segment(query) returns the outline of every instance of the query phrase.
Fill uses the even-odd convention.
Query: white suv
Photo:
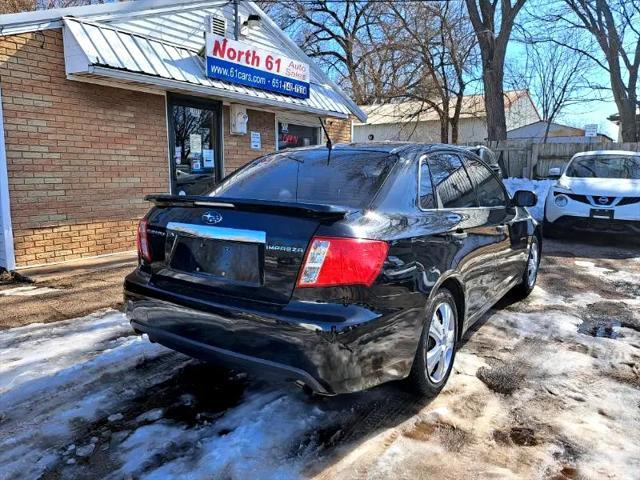
[[[584,151],[573,156],[555,185],[550,188],[545,204],[543,231],[548,237],[566,230],[583,230],[616,232],[628,230],[638,233],[640,229],[640,152],[622,151]],[[560,169],[550,169],[550,175],[559,174]]]

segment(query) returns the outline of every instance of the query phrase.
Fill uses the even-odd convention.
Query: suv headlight
[[[564,195],[560,195],[556,196],[554,201],[556,206],[560,207],[561,208],[565,207],[568,203],[568,198]]]

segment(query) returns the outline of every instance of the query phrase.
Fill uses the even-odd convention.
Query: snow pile
[[[79,425],[97,420],[127,398],[123,391],[141,381],[135,370],[136,365],[165,354],[165,350],[138,337],[128,336],[131,332],[128,320],[119,312],[109,311],[102,314],[50,324],[35,324],[0,332],[0,452],[1,478],[37,478],[60,461],[62,452],[72,441]],[[159,381],[172,373],[170,369],[155,380]]]
[[[529,207],[528,209],[532,216],[538,221],[542,221],[544,214],[544,206],[546,197],[551,186],[555,184],[555,180],[543,179],[545,180],[534,180],[522,178],[517,178],[511,177],[503,180],[504,184],[511,196],[518,190],[527,190],[535,192],[538,198],[537,204],[533,207]]]
[[[252,478],[286,480],[300,478],[301,462],[293,458],[301,437],[308,431],[318,427],[325,415],[321,410],[302,400],[302,396],[276,390],[254,392],[246,397],[241,405],[228,411],[218,422],[195,429],[185,429],[169,422],[160,422],[139,428],[130,435],[120,448],[124,463],[121,469],[113,474],[113,478],[126,478],[130,476],[147,479],[235,478],[239,479]],[[181,449],[181,454],[175,459],[175,448]],[[158,463],[159,458],[166,460]]]
[[[240,396],[241,403],[218,413],[191,405],[197,401],[188,394],[189,381],[177,380],[186,367],[200,363],[133,334],[123,313],[108,311],[86,317],[49,324],[35,324],[0,332],[0,478],[36,478],[52,473],[63,478],[196,478],[238,478],[299,479],[307,448],[315,448],[312,443],[300,447],[300,440],[317,429],[327,414],[309,402],[301,391],[293,385],[284,389],[256,386]],[[205,370],[201,376],[192,380],[204,385],[205,397],[228,394],[225,390],[206,389],[207,383],[220,381],[205,375],[211,370]],[[202,419],[193,425],[180,418],[181,412],[193,408]],[[165,385],[169,385],[183,406],[176,406]]]
[[[109,312],[103,315],[99,314],[86,317],[84,321],[70,320],[49,324],[38,323],[8,330],[0,335],[0,395],[32,379],[47,378],[51,380],[54,375],[62,370],[94,357],[101,345],[105,348],[118,346],[128,341],[127,336],[133,333],[129,324],[120,312]]]

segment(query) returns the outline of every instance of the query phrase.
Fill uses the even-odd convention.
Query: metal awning
[[[74,78],[99,76],[113,79],[120,82],[149,85],[168,90],[188,91],[201,95],[206,95],[272,107],[302,111],[319,115],[347,118],[352,112],[348,103],[331,85],[311,82],[309,99],[300,99],[208,78],[203,57],[194,49],[119,29],[107,24],[89,22],[72,18],[63,18],[66,73]]]

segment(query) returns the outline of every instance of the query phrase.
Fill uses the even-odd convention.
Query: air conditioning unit
[[[246,112],[246,107],[236,104],[230,104],[230,133],[234,135],[243,135],[247,133],[248,116]]]

